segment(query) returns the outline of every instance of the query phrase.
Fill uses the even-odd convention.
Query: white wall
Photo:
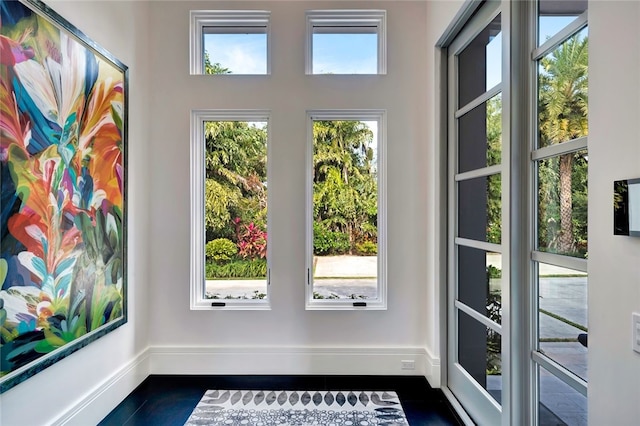
[[[463,2],[449,1],[367,3],[367,7],[388,9],[389,75],[363,78],[304,76],[304,9],[338,7],[332,2],[243,2],[241,7],[272,10],[274,59],[271,76],[220,78],[188,75],[188,10],[211,8],[212,2],[78,2],[52,1],[48,4],[130,67],[129,189],[129,323],[0,396],[0,425],[42,425],[65,415],[106,380],[131,364],[149,343],[172,355],[203,349],[203,365],[211,361],[206,347],[231,348],[223,366],[232,371],[252,359],[248,355],[257,347],[273,347],[268,366],[285,370],[292,357],[280,357],[318,348],[370,348],[386,355],[426,347],[436,365],[440,353],[439,286],[432,235],[436,232],[435,195],[436,96],[439,86],[435,79],[433,46]],[[640,176],[640,2],[591,1],[589,6],[590,34],[590,187],[589,310],[590,320],[589,377],[589,424],[633,424],[640,416],[640,355],[631,351],[631,312],[640,310],[640,239],[612,235],[612,180]],[[308,312],[304,310],[304,188],[305,110],[323,108],[370,108],[388,110],[389,264],[389,309],[384,312]],[[272,310],[267,312],[219,312],[189,311],[189,111],[195,108],[263,108],[272,110],[272,147],[270,183],[270,254],[272,258]],[[125,394],[110,393],[71,422],[93,424],[103,417]],[[126,393],[148,372],[144,362],[128,378],[120,391]],[[340,372],[340,366],[326,359],[323,368]],[[216,3],[218,8],[239,8],[237,3]],[[340,2],[339,7],[362,7],[362,3]],[[33,395],[45,395],[33,408]],[[438,369],[426,372],[439,381]],[[296,367],[316,372],[313,365]],[[172,366],[187,372],[192,366]],[[157,368],[170,368],[158,361]]]
[[[155,2],[151,12],[151,82],[153,89],[150,105],[152,120],[151,139],[153,143],[150,198],[152,243],[150,250],[152,278],[150,339],[152,346],[324,348],[424,348],[426,344],[427,307],[426,303],[427,257],[426,247],[428,207],[424,200],[429,177],[424,170],[428,92],[425,80],[429,63],[426,32],[426,4],[422,2],[367,2],[365,8],[388,9],[388,75],[363,77],[343,76],[308,76],[304,74],[305,9],[362,8],[363,2]],[[386,109],[388,122],[388,293],[388,311],[305,311],[305,176],[306,110],[322,108],[365,108]],[[272,261],[271,288],[272,311],[190,311],[189,306],[189,123],[190,111],[197,108],[226,109],[266,108],[272,112],[270,125],[271,147],[269,186],[269,255]],[[273,56],[271,76],[189,76],[189,9],[262,9],[271,11]],[[293,367],[283,357],[279,365],[249,365],[239,360],[227,373],[262,367],[264,372],[319,372],[314,365]],[[336,372],[341,368],[337,361],[327,369]],[[217,372],[213,357],[208,372]],[[392,371],[400,372],[399,358]],[[176,372],[189,368],[175,365]]]
[[[78,404],[91,403],[87,399],[101,384],[128,367],[147,346],[148,329],[147,325],[148,265],[147,256],[149,243],[148,222],[149,213],[148,144],[148,62],[146,44],[148,40],[148,4],[139,2],[81,2],[47,1],[48,5],[127,65],[130,71],[129,152],[129,173],[128,178],[129,200],[129,269],[128,274],[129,322],[8,391],[0,396],[0,425],[5,426],[32,426],[50,423],[65,417],[68,410],[76,409]],[[92,403],[90,408],[78,414],[70,423],[84,425],[97,424],[147,373],[143,363],[129,371],[114,389],[102,394],[101,399]]]
[[[637,425],[640,420],[640,354],[631,351],[631,313],[640,311],[640,239],[613,235],[612,189],[614,180],[640,177],[640,25],[640,2],[589,1],[589,74],[590,100],[589,123],[590,127],[589,144],[589,347],[588,361],[589,377],[589,425]]]
[[[420,146],[422,162],[427,165],[423,170],[421,180],[428,182],[426,196],[421,199],[427,211],[428,227],[424,236],[427,246],[428,253],[426,265],[427,277],[425,284],[427,288],[427,319],[426,323],[427,351],[435,359],[438,366],[445,362],[442,358],[440,343],[446,332],[445,323],[441,323],[445,308],[441,303],[446,282],[446,269],[441,269],[440,256],[447,255],[439,252],[438,241],[443,232],[446,236],[446,229],[441,229],[440,213],[445,210],[438,192],[442,183],[440,178],[443,171],[438,165],[442,148],[440,144],[439,117],[447,111],[440,111],[439,105],[442,91],[446,94],[447,88],[442,86],[441,81],[442,76],[437,72],[440,52],[435,46],[437,42],[463,5],[464,0],[444,0],[442,1],[427,1],[427,55],[429,62],[425,76],[426,89],[429,94],[427,101],[426,128],[428,129],[425,142]],[[429,381],[432,386],[441,386],[440,368],[434,368],[432,376]]]

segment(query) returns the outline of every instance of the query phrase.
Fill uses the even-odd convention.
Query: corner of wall
[[[149,349],[147,348],[134,359],[88,393],[61,416],[52,422],[52,425],[76,425],[80,426],[97,423],[109,413],[139,385],[150,375],[150,364]]]

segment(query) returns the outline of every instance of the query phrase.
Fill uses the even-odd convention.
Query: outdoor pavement
[[[318,256],[314,258],[315,267],[314,276],[314,291],[324,297],[350,298],[354,296],[360,298],[376,298],[377,256],[353,256],[343,255],[341,256]],[[245,297],[250,298],[255,292],[266,293],[267,285],[265,280],[206,280],[206,293],[217,294],[219,298],[232,297]]]

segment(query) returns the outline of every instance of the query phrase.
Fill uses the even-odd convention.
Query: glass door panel
[[[486,2],[450,46],[449,55],[450,69],[453,73],[449,89],[451,134],[449,142],[450,162],[449,194],[451,202],[449,240],[449,319],[448,372],[447,385],[473,419],[480,424],[499,424],[501,419],[503,338],[502,333],[502,242],[502,95],[501,91],[502,67],[501,16],[498,3]]]

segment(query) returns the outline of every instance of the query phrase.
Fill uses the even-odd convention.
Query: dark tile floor
[[[207,389],[304,390],[385,390],[396,391],[411,426],[432,425],[463,425],[440,390],[431,388],[424,377],[414,376],[229,376],[222,375],[210,376],[185,376],[151,375],[105,418],[99,425],[104,426],[126,426],[143,425],[164,426],[183,425],[202,396]]]

